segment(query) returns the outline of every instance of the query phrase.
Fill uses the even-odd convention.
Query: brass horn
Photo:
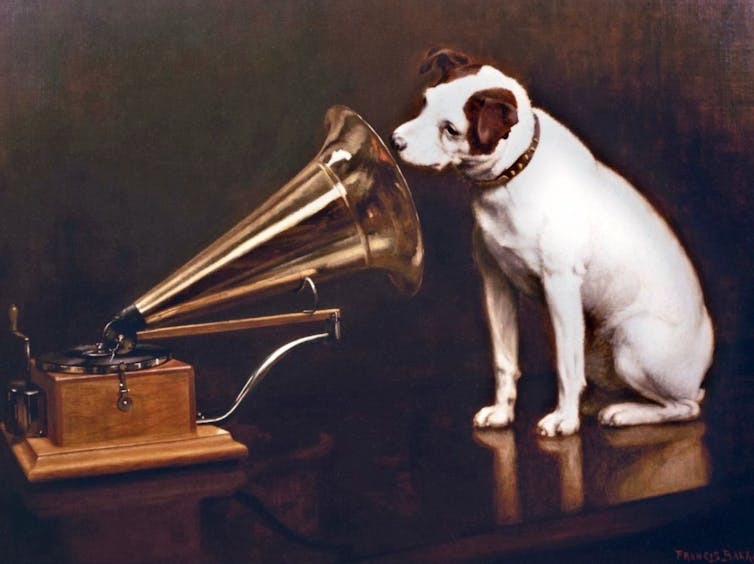
[[[423,269],[423,244],[418,216],[405,179],[384,143],[364,119],[349,108],[336,106],[327,111],[325,122],[328,132],[323,148],[299,173],[257,209],[201,252],[114,317],[103,331],[102,347],[108,351],[123,353],[132,349],[140,332],[176,319],[299,287],[306,281],[321,281],[362,269],[379,269],[385,271],[398,289],[407,294],[416,294],[421,284]]]

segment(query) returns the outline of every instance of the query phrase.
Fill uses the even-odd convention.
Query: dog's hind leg
[[[635,378],[630,382],[632,387],[643,396],[652,401],[652,403],[626,402],[611,404],[600,411],[598,417],[600,423],[607,426],[617,427],[677,421],[686,421],[696,419],[700,412],[700,402],[705,394],[700,390],[695,399],[677,398],[666,398],[653,391],[650,384],[645,378]]]
[[[474,425],[481,428],[504,427],[513,422],[515,403],[517,395],[516,386],[520,373],[518,366],[518,335],[516,295],[510,284],[492,258],[483,247],[478,237],[475,241],[475,256],[483,281],[484,304],[490,332],[495,373],[495,403],[483,408],[474,416]]]
[[[678,347],[673,347],[672,328],[658,319],[636,319],[636,325],[641,328],[644,336],[650,335],[652,339],[624,339],[614,350],[615,369],[622,380],[637,392],[652,402],[645,403],[631,402],[611,404],[599,412],[598,418],[601,424],[614,427],[677,421],[695,420],[700,414],[700,403],[704,394],[698,387],[702,375],[692,374],[700,370],[696,362],[688,363],[671,357]],[[675,362],[659,362],[663,356],[671,358]]]
[[[691,400],[664,400],[663,404],[637,403],[623,403],[613,404],[603,409],[599,415],[599,422],[604,425],[616,427],[677,421],[686,421],[696,419],[700,412],[700,407],[698,402]]]

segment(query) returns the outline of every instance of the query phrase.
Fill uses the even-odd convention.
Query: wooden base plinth
[[[19,439],[8,434],[3,427],[2,431],[26,478],[31,482],[41,482],[73,478],[87,477],[166,467],[184,466],[217,461],[237,460],[246,457],[249,451],[244,445],[235,441],[229,432],[211,425],[199,425],[194,434],[173,438],[164,438],[152,440],[122,440],[74,446],[57,446],[47,437]]]

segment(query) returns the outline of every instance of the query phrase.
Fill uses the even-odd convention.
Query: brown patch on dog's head
[[[514,94],[509,90],[500,88],[479,91],[473,94],[464,106],[464,111],[470,125],[467,135],[471,154],[490,154],[495,148],[500,140],[507,138],[512,127],[518,122],[517,103]]]
[[[420,68],[420,74],[425,74],[436,68],[440,69],[441,75],[437,83],[448,82],[455,79],[474,74],[481,68],[481,65],[472,63],[471,57],[461,52],[446,48],[431,48],[427,54],[423,63]]]

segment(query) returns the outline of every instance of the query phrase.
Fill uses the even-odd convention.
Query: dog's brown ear
[[[470,125],[467,136],[472,154],[488,154],[493,151],[500,139],[507,139],[511,128],[518,122],[517,103],[514,95],[510,90],[499,88],[480,91],[471,96],[463,108]]]
[[[464,53],[446,48],[440,48],[436,47],[429,50],[423,63],[420,68],[420,74],[424,74],[436,67],[440,69],[443,75],[447,75],[450,70],[456,67],[466,65],[471,63],[471,58]]]

